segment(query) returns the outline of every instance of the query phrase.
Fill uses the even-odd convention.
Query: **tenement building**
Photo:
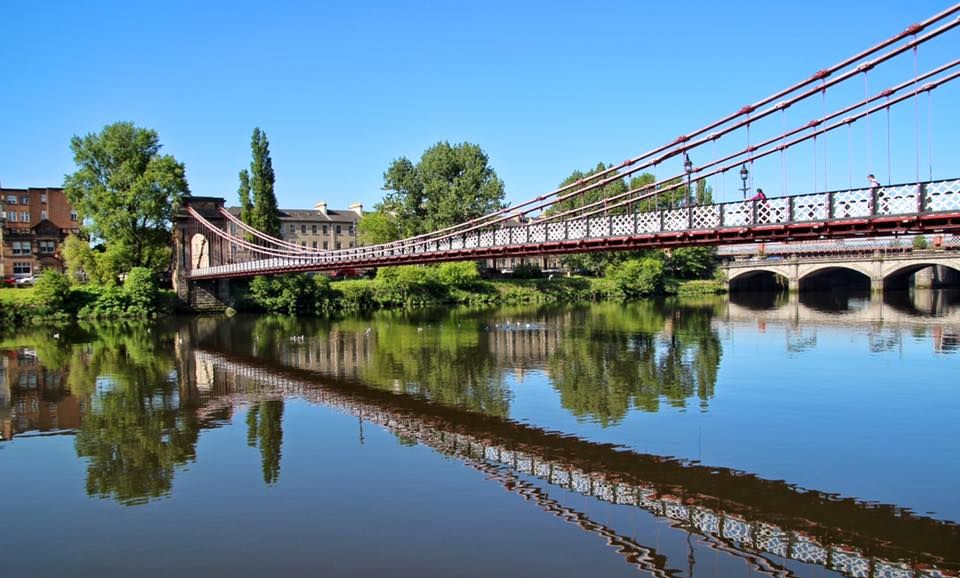
[[[63,270],[64,266],[61,250],[63,242],[70,233],[79,233],[79,217],[68,201],[62,188],[39,188],[31,187],[26,189],[0,188],[0,271],[4,277],[24,277],[37,274],[44,269]]]
[[[362,204],[358,203],[351,204],[347,210],[328,209],[326,202],[318,202],[313,209],[279,209],[281,225],[281,238],[286,241],[298,244],[305,248],[328,250],[348,249],[358,246],[357,224],[362,215]],[[230,207],[229,211],[236,216],[240,215],[240,207]],[[232,232],[235,236],[238,232],[234,224]]]

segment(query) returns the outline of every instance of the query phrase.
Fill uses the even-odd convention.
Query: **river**
[[[150,325],[108,324],[20,331],[0,337],[0,455],[3,576],[419,576],[870,576],[960,576],[960,293],[941,290],[897,293],[881,298],[863,294],[761,294],[563,306],[378,313],[335,320],[245,316],[172,319]]]

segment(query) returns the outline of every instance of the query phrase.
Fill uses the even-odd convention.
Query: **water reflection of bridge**
[[[929,332],[934,349],[938,352],[960,351],[960,307],[951,302],[957,296],[941,291],[917,290],[893,295],[859,295],[825,294],[818,296],[807,296],[792,294],[768,295],[768,302],[759,306],[756,301],[739,301],[737,296],[731,296],[716,317],[718,323],[755,325],[764,330],[767,325],[780,325],[799,330],[815,328],[819,326],[841,326],[858,325],[866,328],[871,339],[871,347],[881,347],[873,343],[878,339],[899,343],[901,331],[907,328]]]
[[[328,384],[315,372],[297,368],[271,366],[258,359],[201,349],[182,352],[183,375],[201,375],[206,382],[197,384],[219,394],[203,403],[207,411],[254,396],[296,396],[320,403],[380,425],[402,437],[415,440],[492,475],[494,479],[534,500],[541,507],[603,537],[632,563],[659,576],[675,576],[666,557],[550,499],[535,483],[543,483],[621,506],[641,508],[677,527],[697,535],[713,547],[746,559],[755,571],[771,575],[793,575],[786,562],[790,560],[819,565],[852,577],[911,577],[958,576],[957,548],[960,543],[960,526],[918,517],[892,506],[868,505],[815,492],[798,491],[784,482],[768,481],[735,471],[681,463],[675,460],[635,453],[540,430],[536,428],[367,387],[356,380],[340,380]]]

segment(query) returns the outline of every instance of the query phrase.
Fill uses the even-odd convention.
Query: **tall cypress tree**
[[[241,212],[240,213],[241,222],[251,226],[252,212],[253,207],[250,196],[250,182],[249,173],[246,169],[242,169],[239,174],[240,185],[238,191]],[[245,234],[244,236],[248,241],[252,240],[252,234]]]
[[[250,186],[252,190],[252,205],[250,224],[262,232],[274,236],[280,236],[280,223],[278,207],[274,189],[275,176],[269,150],[269,144],[266,134],[258,128],[254,129],[251,142],[252,156],[250,175]]]

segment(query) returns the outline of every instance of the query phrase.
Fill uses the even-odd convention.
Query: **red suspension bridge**
[[[835,238],[960,231],[960,178],[933,179],[931,140],[928,179],[920,178],[920,100],[927,99],[928,126],[933,127],[932,93],[960,77],[960,57],[921,71],[917,56],[919,47],[960,28],[959,3],[866,50],[673,141],[600,172],[517,205],[437,231],[389,243],[332,251],[313,249],[267,235],[251,227],[226,210],[222,197],[187,197],[175,223],[175,282],[182,295],[196,281],[298,272],[534,255]],[[741,176],[746,194],[748,176],[758,163],[779,163],[787,192],[787,151],[814,145],[814,185],[817,189],[817,140],[823,142],[823,180],[826,184],[826,135],[846,130],[852,152],[851,126],[866,123],[866,149],[872,149],[870,118],[886,115],[888,152],[891,147],[890,110],[912,104],[915,112],[916,171],[913,178],[902,183],[718,203],[696,204],[691,193],[697,183],[732,172]],[[759,139],[765,122],[778,115],[784,126],[787,111],[799,103],[820,100],[820,115]],[[646,170],[659,173],[667,176],[599,200],[588,202],[588,193]],[[912,66],[900,82],[873,93],[868,91],[870,72],[881,66],[894,69],[912,54]],[[837,88],[862,81],[865,96],[827,108],[827,92],[841,98],[846,92]],[[690,153],[726,149],[706,164],[694,165]]]

